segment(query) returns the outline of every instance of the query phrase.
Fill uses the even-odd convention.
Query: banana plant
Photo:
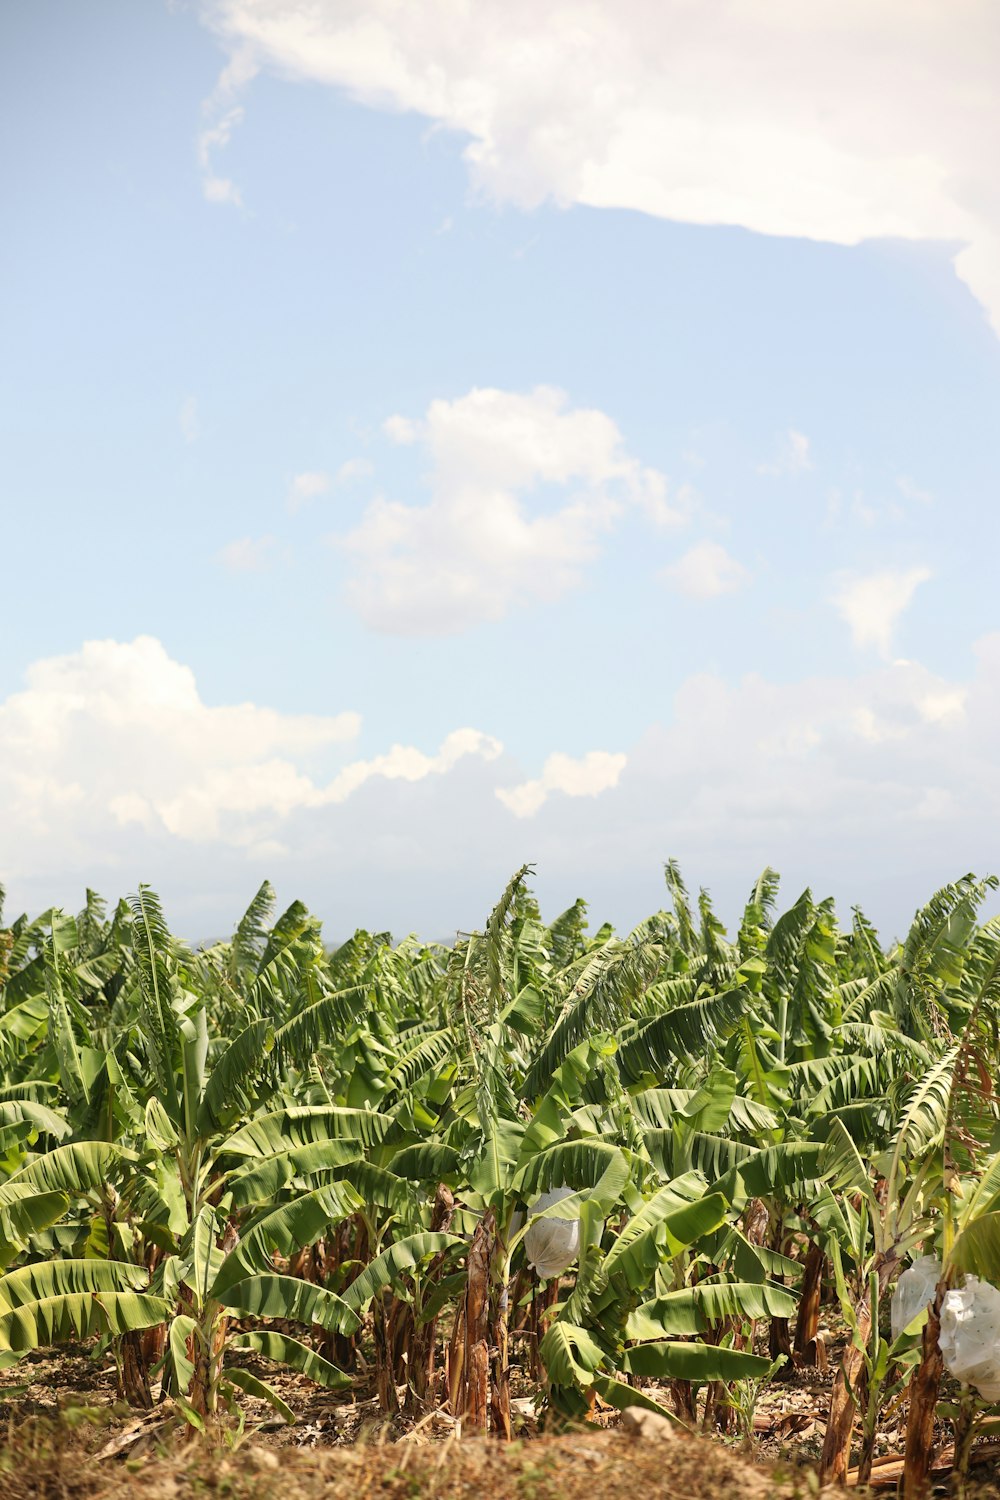
[[[520,869],[479,933],[461,935],[452,948],[362,931],[331,952],[314,917],[297,901],[275,918],[274,891],[264,882],[230,940],[194,952],[171,936],[149,888],[109,910],[91,891],[75,918],[54,910],[0,930],[0,1357],[73,1334],[96,1335],[117,1357],[123,1389],[144,1405],[156,1370],[191,1426],[209,1425],[244,1393],[262,1394],[243,1356],[277,1359],[338,1389],[350,1380],[351,1343],[369,1339],[382,1410],[425,1410],[437,1393],[441,1324],[452,1316],[446,1391],[463,1421],[509,1435],[509,1373],[522,1302],[553,1304],[532,1325],[547,1401],[557,1414],[645,1399],[643,1381],[667,1382],[675,1409],[692,1421],[704,1386],[703,1420],[722,1425],[775,1363],[749,1353],[754,1323],[766,1318],[772,1354],[803,1362],[815,1344],[824,1280],[832,1266],[854,1334],[835,1382],[827,1472],[843,1471],[860,1409],[863,1463],[883,1398],[915,1353],[885,1347],[875,1307],[910,1247],[934,1239],[942,1251],[942,1292],[965,1272],[997,1278],[993,1092],[1000,930],[975,916],[990,883],[966,877],[932,896],[902,942],[885,949],[861,912],[840,932],[830,903],[805,892],[779,915],[777,874],[766,869],[755,883],[731,941],[704,890],[692,901],[673,862],[665,868],[669,904],[622,937],[588,923],[581,901],[546,926]],[[578,1263],[543,1293],[523,1243],[544,1216],[579,1224]],[[928,1344],[910,1413],[933,1411],[933,1307],[919,1336]],[[565,1196],[539,1216],[536,1200],[555,1189]],[[926,1457],[914,1428],[913,1473]]]

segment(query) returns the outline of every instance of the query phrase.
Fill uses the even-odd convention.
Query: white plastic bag
[[[580,1221],[550,1217],[535,1222],[528,1228],[524,1241],[527,1260],[541,1278],[550,1279],[564,1273],[578,1256],[580,1243]],[[529,1208],[529,1215],[540,1212],[572,1195],[574,1190],[565,1187],[542,1194]]]
[[[890,1313],[891,1333],[894,1341],[904,1330],[934,1298],[936,1286],[942,1274],[941,1262],[934,1256],[924,1256],[914,1262],[898,1279],[891,1302]]]
[[[951,1375],[975,1388],[983,1400],[991,1403],[1000,1401],[1000,1289],[971,1275],[962,1288],[949,1290],[942,1300],[939,1342],[945,1365]]]

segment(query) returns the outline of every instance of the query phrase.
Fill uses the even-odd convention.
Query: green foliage
[[[528,1249],[544,1230],[574,1231],[556,1308],[537,1346],[547,1401],[579,1416],[595,1391],[611,1404],[658,1404],[633,1381],[722,1382],[743,1415],[775,1366],[739,1343],[755,1322],[794,1318],[807,1244],[830,1258],[855,1327],[854,1301],[919,1243],[940,1242],[948,1279],[973,1274],[1000,1282],[1000,1117],[994,1083],[1000,1063],[1000,917],[977,926],[979,907],[996,882],[966,876],[932,895],[902,942],[887,949],[859,909],[841,932],[832,903],[806,890],[782,912],[777,873],[767,868],[753,885],[732,941],[704,891],[692,902],[675,862],[664,869],[670,910],[655,912],[622,938],[605,925],[591,932],[582,900],[545,925],[522,866],[508,882],[480,932],[463,934],[451,949],[361,930],[330,952],[315,918],[297,901],[274,920],[275,894],[265,880],[229,940],[194,953],[170,934],[159,900],[147,885],[112,911],[90,890],[80,913],[18,917],[0,932],[0,1359],[69,1338],[121,1340],[143,1328],[165,1324],[163,1376],[185,1421],[202,1428],[242,1392],[289,1408],[231,1355],[247,1350],[336,1390],[352,1380],[312,1341],[373,1337],[386,1391],[413,1378],[385,1331],[408,1326],[433,1340],[464,1306],[475,1273],[491,1319],[505,1305],[517,1343],[512,1288],[533,1285]],[[863,1419],[866,1439],[906,1360],[876,1332],[863,1345],[871,1379]]]

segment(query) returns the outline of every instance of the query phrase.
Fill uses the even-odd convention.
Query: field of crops
[[[900,943],[885,946],[860,910],[840,924],[831,903],[805,893],[779,915],[777,876],[766,870],[729,937],[704,894],[691,903],[676,867],[666,866],[667,905],[625,936],[589,927],[583,902],[546,923],[520,870],[479,931],[446,947],[362,931],[331,952],[314,917],[298,902],[275,919],[271,888],[262,887],[230,940],[194,950],[170,934],[155,894],[146,887],[111,911],[90,891],[83,912],[0,919],[0,1357],[6,1410],[16,1421],[31,1359],[63,1346],[113,1372],[119,1398],[194,1443],[234,1433],[265,1403],[292,1421],[288,1376],[346,1406],[364,1398],[388,1429],[513,1434],[578,1421],[613,1425],[618,1410],[644,1406],[726,1443],[751,1443],[766,1394],[812,1378],[824,1397],[814,1458],[822,1482],[877,1478],[886,1449],[905,1459],[904,1494],[921,1493],[937,1447],[959,1482],[994,1426],[989,1403],[1000,1396],[1000,1319],[985,1283],[1000,1284],[1000,1115],[993,1086],[1000,1058],[1000,920],[979,917],[994,882],[967,877],[934,894]]]

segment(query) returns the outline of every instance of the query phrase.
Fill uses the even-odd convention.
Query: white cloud
[[[917,706],[924,719],[931,723],[946,723],[959,721],[964,714],[969,695],[965,688],[946,685],[930,690],[917,700]]]
[[[393,442],[399,445],[409,445],[418,441],[421,431],[421,424],[411,419],[398,415],[394,415],[387,418],[383,424],[383,431]]]
[[[423,446],[430,463],[430,502],[420,507],[378,497],[368,508],[357,528],[336,540],[356,564],[347,595],[365,622],[377,629],[408,634],[448,634],[483,621],[500,619],[515,605],[556,599],[581,582],[587,565],[597,557],[601,540],[629,504],[638,507],[658,526],[682,523],[690,501],[686,495],[672,506],[663,475],[641,465],[625,451],[617,425],[602,411],[570,407],[564,392],[542,386],[527,394],[479,388],[456,400],[434,400],[422,422],[393,416],[383,426],[394,443]]]
[[[336,485],[346,485],[363,478],[370,477],[374,471],[374,467],[370,461],[364,458],[356,457],[342,463],[337,470],[333,480]]]
[[[889,659],[892,652],[892,637],[898,620],[910,603],[918,586],[933,576],[927,567],[916,567],[906,570],[885,569],[871,574],[842,577],[832,597],[832,601],[849,628],[855,645],[862,649],[872,647],[885,659]]]
[[[502,753],[502,745],[492,737],[468,728],[450,733],[434,755],[428,755],[413,746],[395,745],[385,754],[349,763],[326,784],[318,784],[287,761],[277,760],[214,769],[180,789],[174,797],[161,800],[156,809],[167,831],[189,840],[201,842],[222,838],[228,817],[230,840],[239,843],[248,842],[243,820],[264,817],[268,823],[280,823],[296,811],[319,809],[343,803],[372,779],[413,783],[451,771],[464,757],[473,756],[489,763]],[[259,829],[254,829],[252,843],[259,842]]]
[[[676,590],[689,597],[706,600],[737,591],[750,579],[749,571],[721,545],[711,541],[704,541],[689,549],[674,563],[662,570],[662,577]]]
[[[303,5],[300,0],[203,0],[203,15],[234,52],[289,77],[334,84],[374,108],[411,110],[468,136],[465,156],[475,181],[491,196],[530,207],[544,200],[629,209],[696,224],[737,224],[758,232],[851,244],[882,237],[948,241],[959,247],[955,265],[1000,330],[1000,199],[995,192],[996,62],[1000,45],[1000,17],[992,0],[966,0],[958,22],[951,6],[902,0],[816,0],[806,15],[788,0],[725,0],[721,6],[694,6],[683,0],[592,0],[584,7],[566,0],[540,7],[534,0],[485,0],[465,8],[440,0],[403,8],[392,0],[344,0],[336,5]]]
[[[244,119],[244,111],[241,106],[229,110],[201,132],[198,144],[198,162],[202,172],[202,185],[203,195],[208,202],[230,204],[238,207],[243,205],[241,191],[231,179],[216,174],[212,168],[211,157],[213,151],[227,147],[233,131]]]
[[[189,445],[193,443],[198,439],[200,432],[200,426],[197,400],[194,395],[187,395],[181,405],[178,418],[181,435],[184,442]]]
[[[518,818],[530,817],[538,812],[552,793],[557,792],[570,797],[594,797],[617,786],[627,761],[625,754],[591,750],[579,759],[557,752],[547,757],[540,777],[509,788],[497,788],[496,797]]]
[[[661,861],[677,854],[692,884],[709,883],[727,918],[735,915],[751,881],[766,862],[784,871],[787,904],[805,884],[837,895],[844,918],[857,900],[893,935],[934,886],[967,870],[994,868],[1000,819],[1000,638],[998,634],[977,643],[977,668],[967,681],[941,678],[915,663],[892,663],[857,676],[821,676],[777,683],[755,673],[731,683],[709,673],[690,677],[626,753],[551,757],[533,782],[488,734],[461,729],[427,754],[406,746],[347,761],[361,724],[355,714],[290,715],[250,703],[213,707],[202,701],[192,674],[153,639],[90,642],[79,651],[33,665],[23,690],[0,702],[0,877],[11,892],[8,910],[41,909],[54,900],[75,906],[87,881],[113,897],[147,878],[162,892],[169,916],[193,939],[228,930],[265,874],[280,882],[283,900],[301,896],[326,918],[332,939],[360,924],[445,938],[457,927],[480,926],[511,871],[532,858],[545,911],[555,913],[580,894],[591,900],[593,918],[629,925],[662,902]]]
[[[202,106],[204,125],[198,136],[196,147],[196,157],[201,174],[203,195],[208,202],[242,206],[242,193],[232,180],[217,173],[214,166],[214,155],[228,147],[234,130],[241,124],[245,114],[243,106],[236,102],[240,94],[260,71],[248,48],[237,48],[221,73],[213,90]]]
[[[780,442],[776,456],[771,462],[759,465],[757,472],[763,475],[778,477],[794,477],[810,470],[813,466],[810,454],[810,441],[807,436],[793,429],[789,429]]]
[[[331,486],[330,476],[326,472],[311,471],[298,474],[292,480],[286,499],[286,507],[290,512],[295,513],[311,500],[328,492]]]
[[[268,570],[276,561],[280,550],[277,538],[272,535],[265,535],[257,538],[247,537],[234,540],[223,547],[218,554],[218,559],[227,570],[233,572],[259,572]]]
[[[98,862],[135,844],[138,834],[252,850],[264,842],[278,843],[292,815],[341,805],[371,782],[412,784],[451,773],[466,759],[493,762],[503,753],[498,740],[469,727],[451,732],[433,755],[400,743],[375,757],[350,761],[330,776],[318,777],[310,767],[357,738],[362,722],[357,714],[289,715],[252,704],[213,707],[202,702],[191,670],[172,659],[154,637],[139,637],[132,642],[92,641],[70,655],[40,661],[28,670],[26,688],[0,704],[0,738],[6,750],[0,776],[0,820],[5,828],[5,858],[28,869],[84,846]]]
[[[503,747],[498,740],[477,730],[466,728],[449,733],[435,755],[429,756],[412,746],[394,745],[389,752],[366,761],[357,761],[344,768],[323,791],[320,797],[320,803],[338,803],[344,801],[367,781],[379,777],[389,780],[418,781],[430,775],[441,775],[453,769],[461,759],[467,756],[477,756],[486,761],[493,761],[501,755]]]
[[[826,523],[829,528],[845,521],[855,522],[869,530],[887,525],[898,525],[912,518],[912,504],[931,505],[934,497],[930,492],[920,489],[906,477],[896,479],[893,490],[886,496],[870,493],[857,486],[847,496],[837,487],[829,488]]]
[[[332,476],[324,471],[307,471],[294,476],[286,497],[286,509],[295,514],[312,500],[328,493],[333,489],[350,485],[361,479],[371,476],[374,471],[372,463],[365,458],[355,457],[340,464]]]
[[[90,641],[73,654],[42,660],[28,670],[26,688],[0,704],[0,739],[6,747],[0,781],[1,817],[15,844],[22,834],[22,858],[36,862],[28,835],[39,840],[38,857],[85,838],[94,844],[94,858],[101,859],[101,830],[138,823],[191,834],[193,825],[185,810],[200,802],[204,818],[194,836],[216,837],[226,813],[289,809],[302,794],[295,759],[316,755],[357,736],[361,724],[357,714],[286,715],[252,704],[212,707],[202,703],[191,670],[170,658],[159,640],[142,636],[129,643]],[[66,821],[62,811],[68,799],[75,804],[75,818]]]
[[[913,501],[926,506],[932,504],[935,496],[928,490],[920,487],[908,476],[899,476],[896,482],[898,490],[906,500]]]
[[[1000,794],[991,789],[988,765],[1000,739],[1000,640],[997,636],[980,647],[981,673],[971,685],[946,682],[915,663],[896,663],[860,677],[821,677],[777,684],[753,673],[732,684],[708,673],[689,678],[675,697],[670,723],[649,730],[632,750],[611,817],[626,828],[646,807],[653,837],[633,826],[632,854],[651,843],[682,853],[695,848],[711,869],[717,858],[727,867],[753,849],[763,862],[793,864],[813,880],[826,884],[834,857],[863,884],[862,850],[898,838],[906,842],[907,819],[924,800],[928,787],[951,787],[960,797],[967,829],[922,862],[936,865],[939,881],[973,864],[972,849],[962,849],[980,801],[986,820],[1000,812]],[[879,871],[896,868],[882,854]],[[590,828],[591,842],[600,843],[601,830]]]

